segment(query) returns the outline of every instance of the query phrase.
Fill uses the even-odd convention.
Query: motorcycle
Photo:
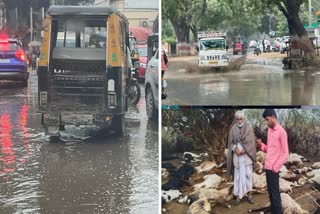
[[[32,55],[31,64],[32,70],[35,70],[37,66],[37,55],[33,54]]]
[[[259,56],[261,53],[261,51],[259,47],[256,47],[254,51],[254,55],[255,55]]]
[[[137,79],[133,76],[137,73],[137,68],[134,68],[134,67],[130,69],[130,75],[128,79],[129,79],[128,86],[128,93],[129,101],[131,105],[135,105],[139,102],[141,94],[140,86]]]

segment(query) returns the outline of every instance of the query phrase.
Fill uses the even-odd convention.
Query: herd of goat
[[[225,151],[225,162],[219,165],[213,161],[203,160],[208,156],[206,153],[200,154],[196,154],[189,152],[185,152],[183,156],[183,161],[178,169],[169,162],[162,162],[162,179],[167,181],[162,186],[162,204],[174,201],[180,203],[186,203],[190,204],[187,214],[209,214],[214,206],[218,204],[231,208],[229,203],[234,197],[232,193],[233,186],[233,182],[225,176],[226,168],[226,157],[227,151]],[[288,213],[304,214],[309,212],[303,209],[296,201],[291,198],[292,188],[305,185],[307,183],[311,183],[315,191],[319,191],[320,183],[320,162],[313,163],[310,167],[306,167],[304,162],[310,162],[305,158],[295,153],[291,153],[286,162],[282,167],[279,174],[279,184],[282,202],[283,212]],[[267,193],[267,185],[264,167],[265,153],[260,150],[257,154],[257,161],[254,165],[253,182],[253,192],[258,193]],[[270,210],[270,206],[266,206],[250,210],[247,212],[266,211]],[[196,175],[198,175],[196,180],[191,179]],[[165,207],[162,212],[166,212]]]

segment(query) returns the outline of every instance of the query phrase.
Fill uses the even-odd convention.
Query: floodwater
[[[123,138],[116,138],[110,133],[101,133],[93,127],[66,127],[66,132],[62,133],[61,142],[49,142],[49,138],[45,136],[40,124],[40,114],[36,113],[37,99],[37,80],[36,73],[31,73],[29,88],[20,88],[16,83],[0,83],[0,214],[23,213],[129,213],[157,213],[158,209],[158,127],[156,123],[148,121],[145,110],[144,93],[137,107],[131,107],[126,117],[127,135]]]
[[[192,74],[180,71],[175,65],[169,64],[169,69],[166,76],[168,85],[167,90],[168,98],[162,103],[169,105],[262,105],[320,105],[320,69],[315,67],[297,71],[287,71],[282,69],[282,64],[281,59],[247,59],[239,71],[232,71],[225,73],[198,73]]]

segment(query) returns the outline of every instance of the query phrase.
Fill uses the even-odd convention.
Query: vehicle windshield
[[[143,57],[147,57],[147,47],[138,47],[138,50],[139,56]]]
[[[200,43],[200,50],[224,50],[225,48],[225,41],[222,39],[217,39],[213,40],[201,40]]]
[[[58,20],[57,23],[58,32],[56,32],[56,41],[54,47],[61,48],[101,48],[106,47],[106,22],[103,20],[76,20],[70,19],[68,20]]]
[[[20,49],[18,45],[14,43],[0,43],[0,51],[15,51]]]

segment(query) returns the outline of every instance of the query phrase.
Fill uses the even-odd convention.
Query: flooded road
[[[181,62],[186,63],[186,61],[175,59],[171,62],[169,61],[169,68],[166,76],[168,84],[167,92],[168,98],[162,103],[169,105],[177,104],[180,105],[320,105],[320,94],[318,93],[320,89],[320,68],[310,68],[298,71],[286,71],[282,69],[282,65],[281,58],[272,59],[250,58],[245,60],[245,64],[241,67],[240,71],[233,71],[225,73],[188,73],[181,68]],[[192,59],[188,59],[188,62],[196,62]]]
[[[145,109],[144,90],[141,86],[142,98],[136,107],[131,107],[126,117],[127,136],[123,138],[116,138],[110,133],[100,133],[93,127],[66,127],[66,132],[62,133],[61,142],[49,142],[49,138],[45,136],[40,124],[41,115],[36,113],[37,101],[37,78],[33,71],[27,88],[21,88],[16,84],[0,83],[0,214],[23,213],[131,213],[158,213],[158,125],[147,120]]]

